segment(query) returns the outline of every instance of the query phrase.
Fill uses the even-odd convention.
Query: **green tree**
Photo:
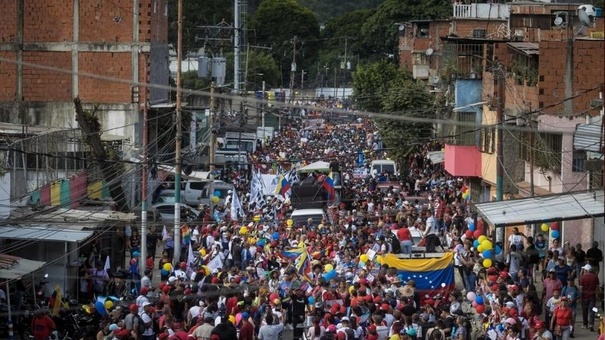
[[[262,86],[262,81],[266,81],[267,88],[275,86],[280,83],[280,70],[275,60],[271,54],[267,52],[250,50],[247,58],[245,51],[240,55],[241,61],[242,77],[241,81],[247,83],[240,88],[250,91],[255,90],[261,90]],[[229,52],[226,56],[227,62],[226,79],[233,79],[233,66],[234,54]],[[246,74],[246,66],[247,68],[247,77]]]
[[[293,37],[297,37],[296,48],[297,70],[305,69],[315,61],[320,47],[320,36],[319,25],[312,11],[293,0],[265,0],[260,4],[249,26],[255,30],[256,44],[272,47],[271,53],[277,62],[285,79],[289,79],[290,67],[294,57]]]
[[[390,55],[396,55],[397,49],[398,30],[394,23],[402,23],[411,20],[423,20],[444,19],[451,15],[452,7],[452,2],[449,0],[419,0],[415,1],[401,0],[385,0],[376,10],[364,23],[361,32],[363,42],[368,49],[380,58]]]
[[[409,153],[413,152],[417,144],[431,137],[432,127],[431,123],[419,123],[406,121],[401,119],[405,117],[428,118],[435,118],[435,113],[432,95],[428,92],[424,84],[414,82],[406,71],[399,69],[396,65],[383,61],[378,61],[373,63],[359,67],[353,75],[353,87],[355,99],[360,109],[368,111],[385,113],[393,116],[392,119],[386,118],[380,118],[376,120],[382,140],[388,148],[390,157],[401,161],[405,159]]]

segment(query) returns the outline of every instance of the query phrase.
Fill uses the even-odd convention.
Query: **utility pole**
[[[344,77],[342,78],[344,79],[343,83],[343,92],[342,90],[343,96],[343,102],[345,99],[346,77],[348,68],[348,62],[347,58],[348,50],[348,37],[345,37],[345,51],[343,65]]]
[[[240,82],[240,29],[239,24],[240,26],[239,0],[234,0],[234,80],[233,91],[235,95],[239,94]]]
[[[505,101],[505,82],[503,65],[499,63],[495,71],[496,86],[498,95],[498,99],[496,113],[496,121],[497,125],[496,134],[496,151],[497,155],[496,174],[496,201],[503,201],[503,177],[504,173],[503,142],[503,116]],[[504,231],[505,233],[504,225],[495,225],[494,231],[491,239],[495,242],[504,242]]]
[[[290,86],[290,102],[294,102],[295,97],[294,95],[294,91],[295,75],[297,67],[296,61],[297,47],[298,38],[299,37],[295,36],[289,41],[292,43],[293,47],[293,60],[291,65]]]
[[[209,157],[210,186],[209,194],[210,200],[210,214],[212,215],[214,207],[214,203],[212,199],[214,195],[214,181],[215,159],[216,137],[216,133],[213,133],[214,129],[214,125],[216,120],[216,103],[215,92],[216,90],[214,81],[211,84],[210,110],[210,121],[211,131]]]
[[[308,73],[303,70],[301,70],[301,94],[304,90],[304,76]]]
[[[148,230],[147,221],[148,173],[148,121],[147,92],[148,90],[146,84],[148,80],[147,77],[147,59],[145,56],[144,67],[144,82],[145,86],[143,88],[143,109],[142,154],[142,167],[141,190],[141,249],[140,253],[141,257],[139,264],[140,273],[141,277],[145,275],[147,252],[147,238]]]
[[[175,198],[174,221],[174,253],[173,264],[177,265],[180,260],[181,250],[180,214],[181,212],[180,204],[181,194],[181,150],[182,128],[182,92],[181,83],[182,69],[181,65],[182,55],[182,30],[183,8],[183,0],[178,0],[177,15],[177,64],[176,87],[176,139],[175,143],[176,147],[175,154]]]

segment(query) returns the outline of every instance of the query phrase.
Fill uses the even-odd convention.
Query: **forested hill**
[[[300,4],[312,10],[317,16],[319,23],[325,23],[328,19],[336,17],[348,12],[363,9],[376,8],[385,0],[298,0]]]

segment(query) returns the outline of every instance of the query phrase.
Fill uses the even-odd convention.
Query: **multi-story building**
[[[76,127],[73,100],[78,95],[88,109],[97,106],[97,114],[103,130],[113,135],[120,135],[134,142],[138,134],[140,104],[145,97],[138,83],[149,83],[167,86],[169,77],[167,36],[168,22],[168,0],[147,0],[75,1],[55,0],[42,1],[26,0],[0,0],[3,9],[0,15],[0,78],[4,80],[0,85],[0,121],[33,126],[38,125],[65,128]],[[147,100],[151,104],[167,102],[169,92],[164,88],[150,88]]]
[[[509,3],[453,5],[453,16],[450,21],[412,22],[400,37],[401,66],[411,70],[415,79],[426,79],[432,90],[446,96],[446,102],[453,108],[445,119],[482,126],[459,125],[445,126],[441,132],[446,141],[445,154],[445,169],[454,176],[470,177],[473,199],[477,202],[486,202],[496,199],[497,151],[497,109],[499,101],[503,100],[502,121],[503,169],[503,195],[505,199],[555,193],[564,193],[603,186],[603,168],[588,173],[584,163],[595,154],[574,147],[574,139],[578,126],[589,125],[600,112],[593,105],[603,87],[604,67],[602,62],[604,47],[602,13],[590,8],[590,23],[582,22],[578,15],[579,4],[513,2]],[[565,233],[568,228],[587,227],[592,221],[564,221],[563,235],[571,242],[589,242],[593,233]],[[595,135],[594,139],[598,145],[599,138]]]

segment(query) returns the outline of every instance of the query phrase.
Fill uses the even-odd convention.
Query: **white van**
[[[398,175],[398,171],[396,162],[391,160],[375,160],[371,162],[371,174],[380,174],[384,171],[392,175]]]
[[[219,204],[223,204],[226,197],[229,191],[234,189],[233,185],[219,180],[214,180],[214,184],[211,184],[211,180],[189,180],[185,183],[185,187],[183,193],[183,202],[194,207],[201,205],[210,205],[211,196],[215,196],[214,193],[217,193],[219,198]],[[211,194],[210,190],[214,190]]]
[[[315,226],[319,225],[323,220],[328,221],[328,217],[323,209],[296,209],[291,213],[290,218],[294,221],[293,226],[295,227],[298,225],[305,225],[310,217],[311,218]]]

